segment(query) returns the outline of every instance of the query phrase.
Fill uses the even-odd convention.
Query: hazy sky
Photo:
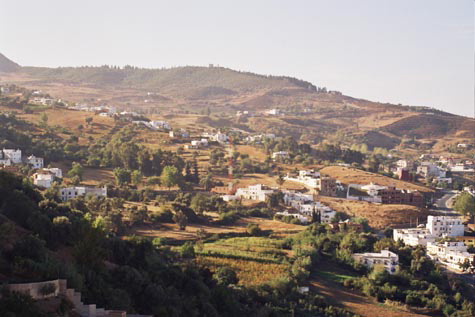
[[[217,64],[235,69],[267,74],[294,76],[348,95],[377,101],[429,106],[459,114],[474,116],[474,0],[272,0],[237,1],[225,0],[154,1],[88,0],[75,1],[61,0],[0,0],[0,52],[22,65],[36,66],[121,65],[129,64],[144,67],[161,67]]]

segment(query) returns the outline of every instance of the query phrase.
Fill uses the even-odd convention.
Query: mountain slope
[[[7,57],[0,53],[0,72],[14,72],[20,69],[21,67],[20,65],[7,58]]]

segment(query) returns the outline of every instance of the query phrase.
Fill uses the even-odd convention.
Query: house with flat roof
[[[426,227],[432,235],[439,237],[444,236],[464,236],[464,226],[462,222],[462,218],[459,216],[436,216],[428,215]]]
[[[388,250],[383,250],[378,253],[356,253],[352,255],[353,259],[358,262],[363,264],[370,269],[376,266],[380,266],[384,268],[390,275],[396,272],[398,268],[398,255]]]

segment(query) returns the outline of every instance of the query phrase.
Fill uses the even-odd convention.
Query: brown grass
[[[128,235],[135,235],[153,238],[157,237],[168,238],[179,240],[193,240],[198,239],[197,232],[200,228],[210,234],[238,232],[245,232],[246,228],[249,223],[254,223],[259,225],[262,230],[271,230],[278,235],[284,236],[305,230],[305,226],[290,224],[268,219],[253,217],[248,218],[242,218],[234,224],[229,226],[219,226],[211,224],[207,225],[197,224],[189,224],[186,228],[186,230],[179,230],[178,225],[166,223],[160,225],[160,227],[152,226],[142,226],[131,229]]]
[[[368,172],[364,171],[354,168],[338,166],[330,166],[322,169],[321,172],[330,176],[340,181],[345,184],[362,184],[360,185],[368,184],[371,182],[383,186],[394,186],[398,188],[405,189],[418,190],[422,192],[432,192],[432,190],[423,186],[395,179],[382,175]]]
[[[418,219],[420,224],[424,222],[429,213],[426,209],[421,209],[414,206],[391,204],[378,204],[361,201],[352,201],[344,199],[320,196],[319,200],[337,211],[346,213],[350,216],[361,217],[368,219],[370,226],[377,229],[383,229],[387,227],[398,227],[408,225],[412,222],[413,226]]]

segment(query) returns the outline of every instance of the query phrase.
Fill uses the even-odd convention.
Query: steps
[[[56,291],[47,297],[64,297],[72,303],[75,311],[82,317],[127,317],[127,313],[125,311],[107,310],[103,308],[97,308],[95,304],[84,304],[81,300],[81,293],[71,288],[67,288],[67,280],[54,280],[52,281],[48,281],[36,283],[12,284],[5,285],[9,290],[24,293],[29,295],[34,299],[42,299],[46,296],[40,295],[38,290],[43,286],[49,284],[54,284],[56,287]],[[152,317],[148,315],[132,315],[135,317]]]

